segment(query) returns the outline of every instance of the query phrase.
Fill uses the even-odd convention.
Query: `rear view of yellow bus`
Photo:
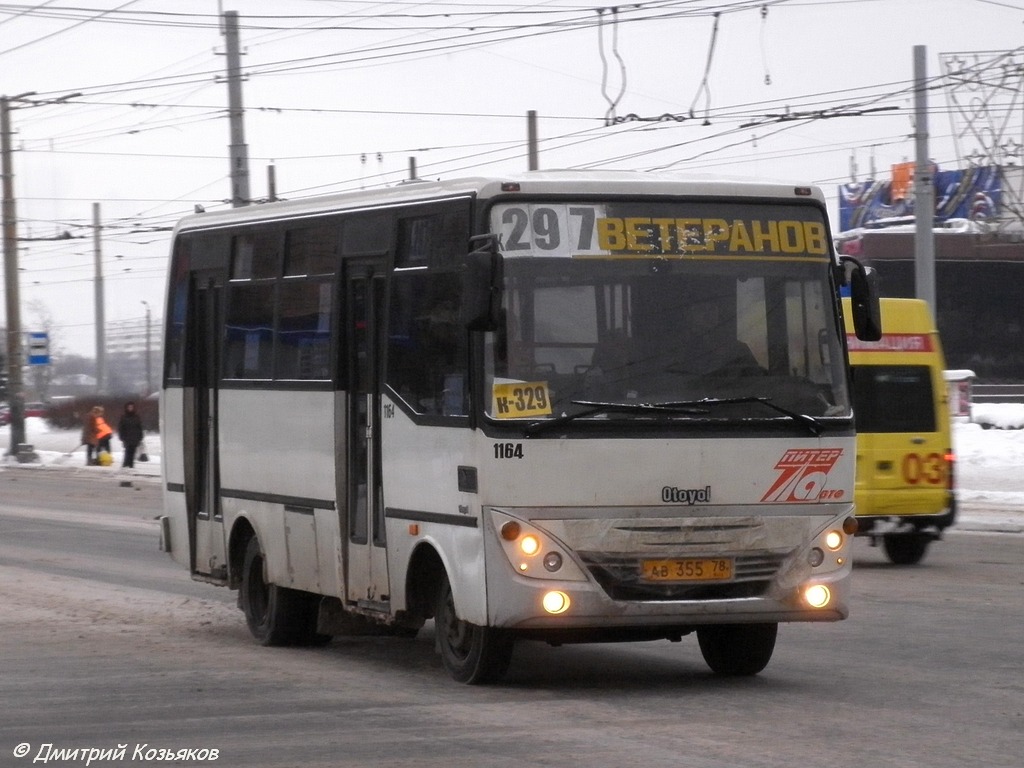
[[[857,444],[855,505],[860,534],[870,536],[874,545],[881,542],[890,561],[904,566],[921,562],[929,545],[955,520],[954,462],[947,394],[943,377],[944,359],[938,333],[927,303],[920,299],[881,299],[883,337],[878,342],[858,341],[847,321],[847,334],[852,372]],[[848,299],[844,299],[847,319],[850,315]]]

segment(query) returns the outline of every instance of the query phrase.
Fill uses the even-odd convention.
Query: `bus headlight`
[[[807,587],[804,591],[804,599],[812,608],[823,608],[829,604],[831,600],[831,590],[825,585],[818,584]]]
[[[533,556],[540,550],[540,543],[537,537],[531,534],[527,534],[520,539],[519,546],[522,553],[528,556]]]
[[[832,551],[836,551],[842,547],[844,542],[844,535],[838,530],[831,530],[825,535],[824,542],[827,548]]]
[[[581,567],[570,555],[568,550],[553,534],[530,522],[514,518],[501,510],[491,509],[492,522],[502,549],[509,562],[518,574],[535,579],[587,581],[587,577]]]

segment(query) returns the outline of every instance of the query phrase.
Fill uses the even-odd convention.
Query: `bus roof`
[[[532,171],[493,177],[472,177],[434,181],[408,181],[390,187],[341,193],[247,206],[214,212],[189,215],[178,223],[176,231],[223,227],[258,221],[293,218],[347,210],[470,195],[486,198],[509,194],[540,196],[559,194],[736,197],[776,199],[780,202],[791,200],[813,200],[824,205],[824,195],[818,187],[790,183],[694,176],[690,175],[628,171],[559,170],[555,171]]]

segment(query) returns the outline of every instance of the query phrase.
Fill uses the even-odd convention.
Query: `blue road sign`
[[[29,365],[46,365],[50,364],[48,332],[28,332],[28,351],[27,359]]]

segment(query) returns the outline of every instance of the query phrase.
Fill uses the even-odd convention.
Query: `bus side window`
[[[397,273],[393,276],[386,379],[389,386],[418,414],[452,416],[468,413],[465,374],[467,367],[466,331],[459,321],[459,282],[456,274],[418,273]]]
[[[326,281],[301,280],[284,282],[280,286],[280,304],[275,347],[275,360],[274,371],[276,379],[311,380],[325,380],[330,378],[330,356],[332,297],[332,284]]]
[[[192,239],[186,236],[181,236],[174,245],[166,313],[167,317],[167,327],[164,358],[165,362],[165,375],[167,380],[180,380],[182,376],[185,333],[188,299],[189,276]]]
[[[276,301],[276,285],[272,283],[242,283],[231,285],[226,321],[226,329],[224,343],[224,369],[226,378],[239,379],[269,379],[273,377],[273,346],[274,312]]]

